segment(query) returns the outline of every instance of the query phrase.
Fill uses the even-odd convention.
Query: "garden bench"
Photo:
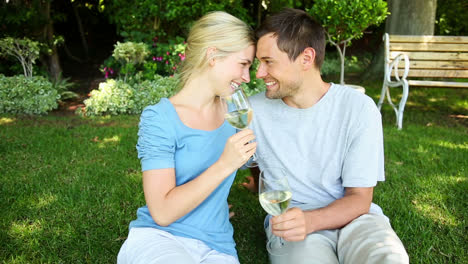
[[[468,36],[431,36],[427,35],[423,36],[409,35],[390,35],[386,32],[383,39],[385,44],[385,72],[382,90],[378,105],[380,111],[385,95],[396,114],[398,130],[402,128],[403,117],[403,113],[409,91],[409,86],[415,86],[447,88],[468,88],[468,80],[463,78],[468,78]],[[397,108],[392,102],[389,87],[397,87],[402,86],[402,97]],[[457,78],[462,79],[455,82],[445,81],[449,78]],[[411,76],[411,80],[406,79]]]

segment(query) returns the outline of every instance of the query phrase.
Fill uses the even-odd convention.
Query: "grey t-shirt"
[[[374,187],[378,181],[384,181],[384,165],[383,138],[381,116],[373,100],[369,97],[347,86],[332,84],[327,93],[312,107],[305,109],[294,108],[287,105],[280,99],[275,100],[266,98],[263,92],[249,98],[255,113],[251,126],[255,133],[258,145],[257,154],[260,169],[267,167],[281,167],[286,170],[293,195],[290,206],[308,210],[324,207],[336,200],[344,196],[344,187]],[[371,204],[370,213],[383,215],[382,210],[377,205]]]

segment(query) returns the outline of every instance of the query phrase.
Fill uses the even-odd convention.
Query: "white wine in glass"
[[[253,111],[247,97],[241,88],[238,87],[233,90],[233,93],[227,96],[221,98],[222,103],[225,112],[224,116],[225,120],[229,123],[234,127],[240,130],[246,129],[252,120],[253,116]],[[257,167],[256,154],[254,153],[251,161],[246,164],[247,167]]]
[[[260,172],[259,181],[259,200],[262,207],[269,215],[277,216],[285,212],[288,208],[292,197],[292,193],[290,189],[285,171],[281,168],[265,168]],[[273,235],[267,243],[267,250],[272,255],[283,255],[287,254],[283,239]],[[279,243],[275,243],[277,239],[279,239]]]
[[[225,117],[226,121],[230,123],[232,126],[240,130],[247,128],[250,123],[252,119],[253,114],[253,110],[250,108],[246,109],[236,110],[234,111],[225,113]]]

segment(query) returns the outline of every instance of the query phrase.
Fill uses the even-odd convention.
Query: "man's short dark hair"
[[[277,38],[277,45],[280,50],[288,54],[289,60],[294,61],[307,47],[311,47],[316,51],[315,63],[316,67],[320,69],[324,59],[325,53],[325,32],[322,26],[317,21],[304,11],[290,8],[287,8],[267,18],[257,30],[256,35],[257,39],[259,39],[266,34],[273,33]]]

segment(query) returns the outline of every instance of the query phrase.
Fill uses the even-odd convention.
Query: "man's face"
[[[279,49],[277,45],[277,37],[273,35],[273,32],[265,35],[258,40],[257,47],[256,57],[260,60],[260,64],[256,74],[256,77],[264,80],[267,88],[266,95],[269,99],[279,99],[295,95],[301,86],[302,84],[302,72],[299,61],[299,56],[293,63],[289,58],[287,54]]]

